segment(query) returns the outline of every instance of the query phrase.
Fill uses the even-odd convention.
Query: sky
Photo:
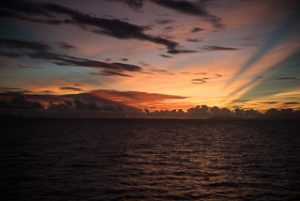
[[[140,108],[159,109],[185,109],[197,105],[203,105],[233,108],[237,107],[258,109],[262,111],[271,108],[287,108],[300,109],[300,3],[296,0],[192,0],[88,0],[84,1],[74,0],[59,0],[47,1],[41,0],[23,1],[23,0],[0,1],[0,92],[12,91],[33,94],[45,94],[54,95],[84,93],[89,93]]]

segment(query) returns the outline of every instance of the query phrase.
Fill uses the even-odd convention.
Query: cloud
[[[197,51],[196,50],[192,50],[180,49],[169,49],[168,52],[170,54],[175,54],[190,53],[196,53]]]
[[[61,90],[77,91],[82,91],[82,89],[78,87],[66,86],[58,88]]]
[[[141,61],[138,63],[142,66],[146,66],[144,67],[149,66],[151,65],[143,61]]]
[[[175,74],[170,72],[170,71],[163,69],[156,69],[154,68],[150,70],[152,72],[161,74],[166,75],[173,75]]]
[[[9,94],[14,96],[9,100],[7,101],[0,100],[0,105],[1,109],[18,109],[35,110],[39,110],[43,109],[42,105],[38,102],[30,101],[28,101],[22,93],[16,93],[12,94]],[[1,94],[0,93],[0,98],[4,95],[4,96],[8,94]]]
[[[205,30],[203,28],[195,27],[191,30],[191,33],[195,33]]]
[[[218,17],[209,13],[209,12],[206,7],[205,1],[200,1],[196,3],[190,2],[191,1],[179,0],[150,0],[153,2],[164,7],[186,14],[194,16],[198,16],[202,17],[213,25],[214,27],[219,28],[223,28],[224,24],[222,22],[221,18]]]
[[[192,79],[192,84],[203,84],[208,82],[204,79],[202,78],[201,78],[199,79]]]
[[[58,45],[63,49],[69,50],[74,49],[78,49],[76,47],[72,45],[65,42],[58,42]]]
[[[166,31],[170,31],[174,30],[174,27],[172,26],[167,26],[163,29]]]
[[[202,84],[207,83],[208,80],[215,79],[222,77],[222,75],[218,74],[214,74],[214,76],[206,77],[199,78],[195,79],[192,79],[192,84]],[[192,73],[195,75],[207,75],[207,73]],[[190,72],[182,72],[182,74],[187,74]]]
[[[1,50],[0,51],[0,56],[8,57],[13,58],[17,58],[23,56],[21,54],[14,52],[9,52]]]
[[[126,4],[131,8],[137,11],[139,11],[143,6],[143,1],[145,0],[108,0],[106,1],[113,2],[120,2]]]
[[[164,54],[160,54],[161,57],[168,58],[172,58],[172,56]]]
[[[276,80],[300,80],[299,78],[295,77],[280,77],[276,78]]]
[[[46,44],[40,43],[27,41],[23,40],[9,39],[0,39],[0,48],[6,48],[6,51],[14,51],[15,48],[19,47],[18,53],[20,56],[24,56],[29,57],[33,59],[41,59],[52,62],[57,65],[66,66],[75,66],[95,68],[105,69],[106,70],[122,72],[122,71],[137,72],[142,71],[142,68],[139,66],[128,64],[116,62],[111,63],[94,60],[83,58],[75,57],[67,55],[62,54],[58,54],[48,51],[52,48]],[[12,55],[15,52],[11,52]],[[3,56],[8,56],[6,55],[0,55]]]
[[[0,93],[7,93],[20,94],[24,93],[24,94],[28,93],[32,93],[32,92],[26,89],[21,88],[9,87],[0,87]]]
[[[224,28],[225,25],[222,23],[222,19],[210,13],[207,9],[206,1],[202,1],[192,2],[184,0],[149,0],[152,2],[156,4],[175,11],[185,14],[193,16],[198,16],[203,18],[207,21],[211,23],[215,28]],[[128,0],[112,0],[115,2],[119,2],[126,3],[127,5],[135,10],[139,11],[143,6],[143,4],[145,0],[136,0],[132,1]]]
[[[229,51],[240,50],[237,48],[229,47],[217,46],[205,46],[201,48],[202,50],[211,51]]]
[[[187,38],[186,41],[189,42],[202,42],[202,40],[201,39],[191,38]]]
[[[77,11],[67,7],[52,3],[35,3],[28,1],[21,1],[11,0],[11,1],[0,2],[0,17],[5,18],[15,18],[28,21],[39,23],[44,23],[52,25],[59,25],[63,24],[74,25],[84,30],[98,34],[102,34],[121,39],[135,39],[143,41],[147,41],[161,45],[164,45],[171,52],[181,53],[181,51],[176,51],[176,47],[178,46],[178,43],[173,41],[156,36],[149,35],[144,33],[145,29],[146,30],[150,28],[146,26],[140,26],[116,19],[110,19],[95,17],[88,14]],[[123,2],[129,3],[129,1],[125,1]]]
[[[268,101],[264,102],[260,102],[263,104],[277,104],[279,102],[275,101]]]
[[[3,48],[8,48],[14,50],[26,50],[43,51],[47,51],[51,49],[51,47],[45,44],[37,42],[28,41],[12,39],[5,38],[1,38],[0,41],[0,47]]]
[[[170,19],[157,19],[154,21],[158,24],[163,25],[169,24],[174,22],[176,20]]]
[[[120,58],[120,60],[125,62],[130,60],[127,58]]]
[[[151,103],[160,102],[165,100],[180,99],[184,99],[188,97],[171,95],[154,93],[143,92],[135,91],[125,91],[105,90],[96,90],[89,93],[93,94],[92,95],[103,98],[111,100],[122,103],[124,104],[133,106],[142,105],[146,103]]]
[[[295,105],[300,104],[299,102],[286,102],[283,104],[288,105]]]
[[[101,75],[106,76],[118,76],[129,77],[133,77],[133,76],[123,73],[117,71],[109,70],[103,70],[101,73]]]

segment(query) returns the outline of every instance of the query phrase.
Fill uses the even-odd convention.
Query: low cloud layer
[[[125,91],[105,90],[95,90],[90,93],[96,96],[116,101],[125,104],[133,106],[135,106],[148,103],[158,102],[166,100],[179,99],[185,99],[186,97],[181,96],[169,95],[165,94],[151,93],[135,91]]]

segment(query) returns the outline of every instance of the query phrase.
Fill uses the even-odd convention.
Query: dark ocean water
[[[261,121],[248,120],[241,121],[167,120],[110,120],[88,119],[54,120],[34,120],[2,121],[0,139],[0,169],[1,173],[0,182],[0,200],[52,201],[103,200],[205,200],[209,201],[240,200],[259,200],[263,201],[278,200],[300,200],[300,122],[284,121]]]

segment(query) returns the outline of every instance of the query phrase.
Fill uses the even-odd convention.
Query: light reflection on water
[[[1,126],[1,130],[0,165],[2,177],[0,183],[4,198],[8,200],[146,200],[299,200],[300,194],[298,189],[300,174],[300,138],[297,132],[300,127],[299,122],[245,121],[207,121],[185,120],[29,120],[24,123],[19,123],[15,126]]]

